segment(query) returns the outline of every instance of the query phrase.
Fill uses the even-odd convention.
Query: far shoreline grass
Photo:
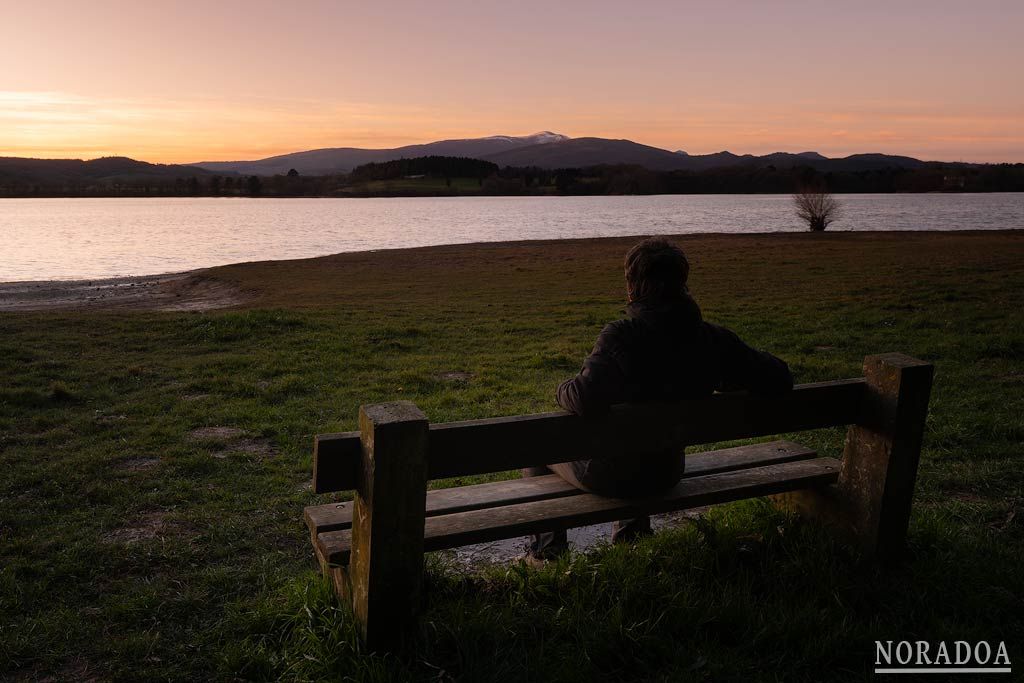
[[[181,312],[90,309],[0,313],[0,520],[0,673],[19,679],[321,679],[664,680],[866,680],[876,639],[1004,639],[1016,659],[1024,636],[1021,595],[1024,406],[1024,233],[1017,231],[678,235],[693,261],[693,290],[707,317],[788,360],[799,382],[857,376],[864,354],[898,350],[936,363],[936,378],[912,522],[909,561],[895,573],[878,574],[814,527],[755,502],[719,507],[700,525],[666,532],[632,550],[611,548],[567,559],[538,573],[510,565],[469,577],[434,560],[416,657],[403,659],[366,657],[351,639],[349,621],[316,574],[301,507],[333,498],[308,492],[312,434],[353,428],[359,403],[413,399],[434,422],[550,410],[556,382],[576,371],[603,323],[622,315],[622,253],[638,238],[471,244],[223,266],[196,274],[240,295],[228,310]],[[830,456],[841,452],[843,430],[823,430],[796,437]]]
[[[449,243],[410,247],[394,247],[374,248],[284,259],[261,259],[167,271],[158,273],[105,275],[89,277],[0,280],[0,304],[12,295],[4,288],[25,287],[36,287],[46,290],[82,285],[127,285],[157,280],[198,276],[219,276],[223,269],[235,269],[274,264],[315,264],[320,261],[332,261],[365,255],[430,254],[432,250],[522,247],[548,245],[561,247],[579,243],[631,243],[647,237],[658,236],[682,242],[738,239],[742,248],[744,238],[789,237],[807,241],[820,237],[842,241],[842,235],[855,236],[869,240],[880,238],[883,242],[885,236],[905,236],[909,238],[946,235],[963,236],[1003,235],[1013,237],[1024,236],[1024,228],[993,228],[964,230],[852,230],[830,229],[826,232],[810,233],[806,230],[794,230],[734,233],[730,232],[659,234],[639,232],[635,234],[598,237],[571,237],[567,238],[481,241]],[[255,305],[250,300],[233,306],[243,308]],[[135,308],[146,309],[145,304],[140,302]],[[323,305],[314,301],[311,305]],[[0,312],[6,310],[0,305]]]

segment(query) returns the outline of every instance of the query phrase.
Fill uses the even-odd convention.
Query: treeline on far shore
[[[633,165],[603,165],[584,168],[553,169],[512,167],[501,168],[490,162],[475,159],[435,156],[368,164],[343,174],[303,175],[295,171],[275,176],[240,176],[197,171],[195,175],[171,176],[132,175],[98,178],[25,179],[0,174],[0,197],[318,197],[590,195],[789,193],[808,184],[838,193],[954,192],[1024,192],[1024,164],[949,164],[931,161],[918,168],[886,167],[868,170],[823,172],[810,166],[787,167],[742,165],[697,171],[656,171]]]

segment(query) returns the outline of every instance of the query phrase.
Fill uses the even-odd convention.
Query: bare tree
[[[837,218],[841,215],[841,207],[838,201],[822,187],[801,187],[793,196],[793,200],[797,217],[808,224],[810,231],[823,231]]]

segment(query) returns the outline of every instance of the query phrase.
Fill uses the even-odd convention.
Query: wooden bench
[[[788,506],[831,523],[870,557],[890,562],[898,557],[904,545],[932,377],[932,366],[899,353],[866,357],[863,378],[801,385],[781,397],[763,398],[741,393],[716,394],[709,398],[672,404],[621,405],[597,421],[559,412],[433,424],[409,401],[361,406],[358,432],[319,435],[315,442],[313,489],[319,493],[354,489],[353,501],[307,507],[304,514],[319,561],[340,595],[350,601],[364,641],[371,651],[399,648],[417,612],[425,552],[620,519],[768,495]],[[427,491],[428,480],[492,473],[571,460],[680,449],[693,445],[762,436],[850,424],[841,462],[785,440],[688,455],[685,478],[666,495],[630,500],[607,498],[581,492],[554,475]]]

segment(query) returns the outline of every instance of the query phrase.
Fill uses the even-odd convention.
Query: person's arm
[[[582,369],[578,375],[562,383],[557,390],[556,401],[564,409],[577,415],[590,416],[605,414],[611,405],[624,401],[626,384],[625,375],[616,356],[615,330],[611,324],[603,329],[592,351],[585,361]]]
[[[742,341],[735,333],[723,327],[707,323],[713,333],[721,371],[721,381],[717,389],[721,391],[748,390],[759,395],[773,395],[791,390],[793,386],[793,379],[787,364],[772,354],[754,349]]]

